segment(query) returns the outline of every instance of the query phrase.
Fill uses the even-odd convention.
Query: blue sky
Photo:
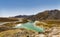
[[[23,15],[29,15],[36,14],[37,13],[45,10],[58,9],[60,10],[60,0],[0,0],[0,17],[6,17],[10,16]]]

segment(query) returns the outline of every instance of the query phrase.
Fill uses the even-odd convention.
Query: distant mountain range
[[[24,18],[32,20],[55,20],[60,19],[60,10],[47,10],[45,11],[37,13],[39,14],[33,15],[29,15],[31,16],[25,15],[20,15],[14,17],[16,18]]]

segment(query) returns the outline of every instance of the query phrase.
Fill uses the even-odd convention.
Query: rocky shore
[[[9,30],[1,32],[0,33],[0,37],[60,37],[60,27],[53,27],[49,29],[44,30],[46,31],[42,33],[29,30],[23,29],[19,29]]]

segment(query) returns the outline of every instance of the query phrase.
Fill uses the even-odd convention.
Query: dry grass
[[[38,26],[47,28],[56,27],[54,26],[59,27],[60,27],[60,21],[58,20],[59,21],[55,20],[47,20],[43,21],[38,21],[40,22],[35,24]]]
[[[37,32],[31,31],[24,29],[16,29],[14,30],[10,30],[4,31],[0,33],[0,37],[28,37],[26,36],[31,37],[32,37],[38,34]]]
[[[0,22],[9,22],[18,21],[18,19],[16,18],[0,18]]]

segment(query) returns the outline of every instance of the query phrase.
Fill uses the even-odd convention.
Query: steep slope
[[[60,11],[58,10],[49,10],[42,12],[35,15],[35,16],[37,19],[38,20],[55,20],[60,19]]]

